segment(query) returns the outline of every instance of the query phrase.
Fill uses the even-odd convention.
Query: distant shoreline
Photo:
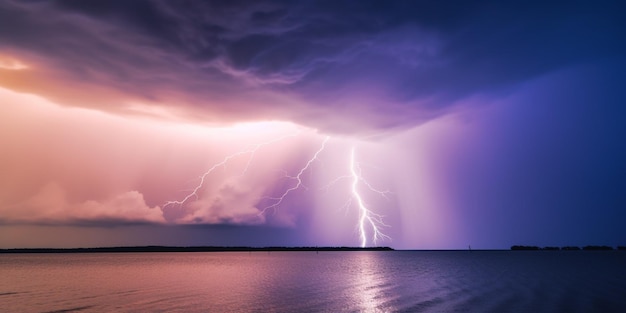
[[[469,250],[459,249],[405,249],[397,250],[390,247],[313,247],[283,247],[279,246],[261,247],[235,246],[192,246],[188,247],[166,246],[140,246],[106,247],[76,248],[16,248],[0,249],[0,254],[17,254],[21,253],[25,254],[44,253],[139,253],[162,252],[172,253],[177,252],[290,252],[307,251],[311,252],[332,251],[422,251],[426,252],[431,251],[464,251],[468,252],[491,251],[589,251],[613,251],[626,250],[626,247],[622,246],[615,248],[607,246],[586,246],[581,248],[572,246],[564,247],[551,247],[521,246],[517,245],[507,249],[473,249]]]
[[[358,247],[247,247],[243,246],[235,247],[206,246],[186,247],[158,246],[135,246],[133,247],[105,247],[83,248],[22,248],[0,249],[0,254],[3,253],[121,253],[144,252],[254,252],[258,251],[262,252],[297,251],[394,251],[394,249],[387,247],[368,247],[364,248]]]
[[[541,247],[537,246],[519,245],[513,245],[510,249],[514,251],[535,251],[539,250],[556,251],[575,251],[579,250],[594,251],[599,251],[622,250],[626,250],[626,246],[618,246],[615,248],[611,246],[603,245],[589,245],[581,247],[575,246],[567,246],[561,247],[551,246]]]

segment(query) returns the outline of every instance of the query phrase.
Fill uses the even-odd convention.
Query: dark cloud
[[[277,1],[205,1],[201,2],[121,1],[88,1],[63,0],[50,2],[6,2],[0,6],[0,49],[25,52],[43,59],[72,79],[102,84],[145,99],[177,100],[210,113],[216,120],[266,118],[295,120],[301,123],[342,131],[351,131],[344,124],[357,129],[413,125],[446,112],[459,100],[472,95],[506,92],[518,84],[551,72],[578,65],[623,59],[626,51],[622,42],[626,25],[620,14],[625,6],[619,2],[586,3],[582,2],[516,3],[455,1],[443,4],[429,1],[327,1],[305,2]]]

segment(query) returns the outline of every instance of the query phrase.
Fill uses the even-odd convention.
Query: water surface
[[[145,253],[23,254],[0,254],[0,311],[5,312],[160,312],[398,312],[626,312],[626,253],[622,251],[412,251],[334,251],[330,252],[270,252]]]

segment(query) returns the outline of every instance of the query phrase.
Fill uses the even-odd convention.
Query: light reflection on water
[[[626,253],[620,251],[604,252],[512,252],[508,251],[492,252],[426,252],[395,251],[389,252],[268,252],[75,254],[42,254],[0,255],[0,312],[89,312],[112,311],[152,312],[156,311],[179,312],[411,312],[487,311],[496,312],[552,312],[556,311],[579,312],[623,312],[626,307]]]
[[[354,294],[356,298],[354,302],[359,304],[361,312],[375,312],[383,308],[383,296],[380,292],[380,286],[384,284],[382,273],[378,272],[374,265],[376,262],[376,255],[372,254],[364,254],[357,260],[358,272],[355,276],[357,283],[357,287]]]

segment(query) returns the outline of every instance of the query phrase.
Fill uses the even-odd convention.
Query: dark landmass
[[[265,251],[269,252],[274,251],[394,251],[389,247],[369,247],[365,248],[355,247],[230,247],[208,246],[182,247],[158,246],[137,246],[135,247],[106,247],[84,248],[28,248],[0,249],[0,253],[112,253],[135,252],[244,252]]]
[[[301,251],[395,251],[392,247],[368,247],[364,248],[358,247],[258,247],[236,246],[232,247],[212,246],[198,246],[186,247],[164,246],[133,246],[131,247],[104,247],[82,248],[22,248],[0,249],[0,254],[15,253],[97,253],[152,252],[244,252]],[[615,247],[600,245],[601,246],[591,245],[582,247],[574,246],[565,246],[561,247],[549,246],[544,247],[524,245],[512,245],[509,250],[520,251],[611,251],[617,250],[626,251],[626,246],[619,246]],[[467,251],[465,250],[405,250],[408,251]],[[504,250],[468,250],[471,251],[506,251]]]
[[[517,245],[513,245],[512,247],[511,245],[511,250],[539,250],[541,249],[537,246],[529,246]]]
[[[609,246],[596,246],[590,245],[592,246],[587,246],[583,247],[583,250],[614,250],[614,248]]]
[[[581,248],[576,246],[553,247],[550,246],[546,247],[518,245],[511,246],[511,250],[556,250],[573,251],[577,250],[596,251],[601,250],[605,251],[609,250],[615,250],[613,247],[603,245],[599,246],[595,245],[591,245],[585,246]],[[616,250],[626,250],[626,247],[622,246],[617,246]]]
[[[562,247],[561,250],[581,250],[580,247],[574,246],[564,246],[566,247]]]

